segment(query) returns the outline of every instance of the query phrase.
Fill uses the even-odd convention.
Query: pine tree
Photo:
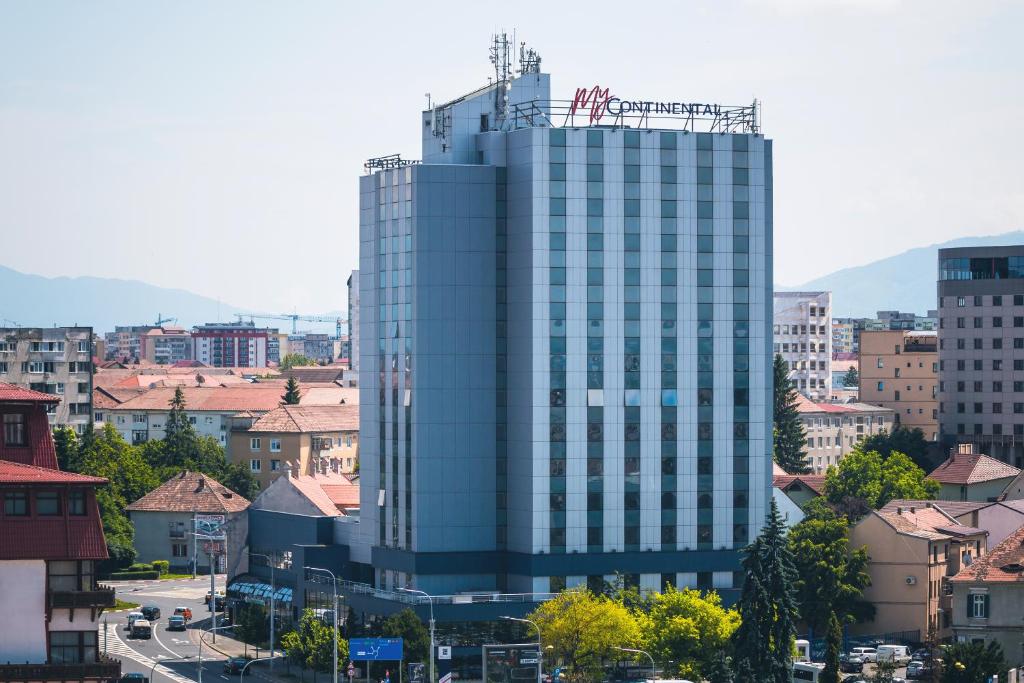
[[[820,683],[840,683],[839,659],[842,647],[842,632],[837,616],[833,611],[830,615],[826,640],[825,667],[819,678]]]
[[[734,668],[736,680],[758,683],[789,683],[791,675],[793,643],[796,635],[797,608],[793,587],[796,577],[796,573],[786,537],[786,528],[773,499],[766,524],[759,537],[745,549],[743,563],[745,578],[738,607],[742,620],[734,636]]]
[[[286,405],[298,405],[300,402],[300,390],[298,380],[293,376],[288,378],[286,385],[286,391],[282,398],[283,403]]]
[[[161,448],[163,455],[163,465],[175,468],[180,468],[188,461],[192,460],[196,450],[197,435],[185,412],[186,402],[182,388],[178,386],[170,403],[170,410],[166,421],[165,434]]]
[[[843,380],[844,387],[859,387],[859,374],[857,368],[852,365],[845,374]]]
[[[805,460],[806,433],[796,408],[798,399],[796,390],[788,375],[788,368],[781,355],[776,354],[774,362],[774,445],[773,452],[774,460],[789,474],[801,474],[811,472]]]

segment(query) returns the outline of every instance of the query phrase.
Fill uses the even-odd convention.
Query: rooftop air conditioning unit
[[[915,585],[917,582],[916,576],[909,575],[905,577],[905,581],[907,585]]]

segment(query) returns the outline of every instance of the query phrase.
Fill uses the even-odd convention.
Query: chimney
[[[909,509],[910,514],[915,514],[916,510],[917,509],[913,506],[912,505]]]
[[[903,511],[903,508],[901,507],[897,507],[897,513],[898,515],[902,515]]]

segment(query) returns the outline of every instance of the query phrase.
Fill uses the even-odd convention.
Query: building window
[[[172,544],[172,557],[188,557],[188,548],[187,544]]]
[[[281,452],[281,439],[270,439],[270,452]]]
[[[250,438],[250,451],[259,451],[261,448],[261,438]]]
[[[57,492],[46,491],[36,492],[36,514],[42,516],[57,516],[61,514],[60,497]]]
[[[9,491],[4,494],[4,514],[7,516],[28,516],[28,500],[27,493],[23,491]]]
[[[68,499],[68,511],[71,516],[86,516],[86,492],[83,490],[73,490],[69,492]]]
[[[271,468],[270,468],[272,472],[276,472],[280,470],[280,460],[276,459],[272,459],[270,462]]]
[[[989,596],[986,594],[977,593],[969,595],[969,617],[979,619],[988,619],[988,610]]]
[[[97,662],[97,631],[92,631],[50,631],[49,664],[75,664]]]
[[[92,561],[87,560],[83,561],[68,560],[64,561],[47,561],[48,583],[50,591],[87,591],[92,590],[94,585]]]
[[[25,415],[20,413],[8,413],[3,415],[4,435],[4,442],[6,446],[26,446],[25,419]]]
[[[257,473],[261,472],[262,468],[262,461],[258,459],[250,459],[250,468],[251,472]]]

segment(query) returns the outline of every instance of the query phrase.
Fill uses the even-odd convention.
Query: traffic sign
[[[349,641],[350,658],[354,661],[401,661],[403,657],[403,638],[354,638]]]
[[[438,646],[438,651],[437,656],[439,660],[451,660],[451,646]]]

